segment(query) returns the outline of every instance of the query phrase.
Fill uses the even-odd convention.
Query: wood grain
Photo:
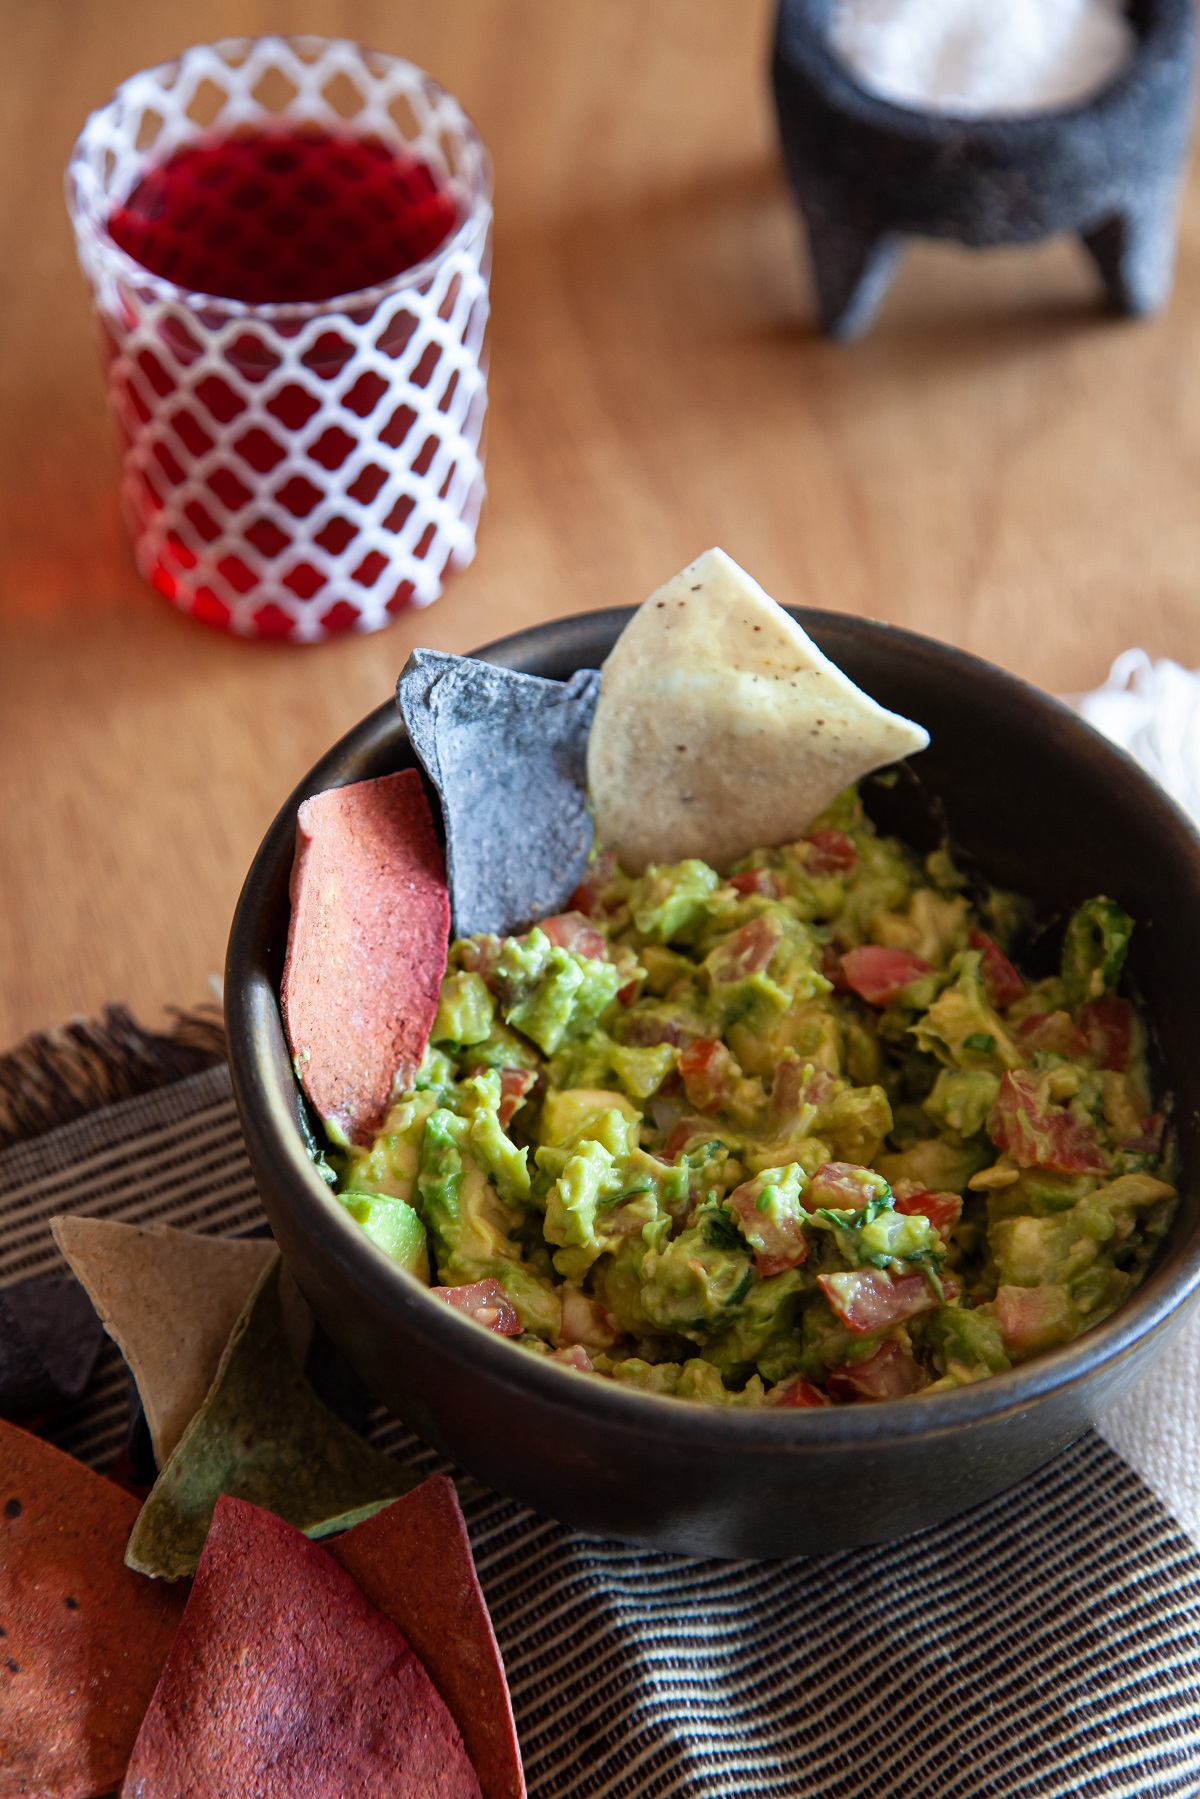
[[[1200,664],[1200,394],[1200,199],[1188,198],[1176,301],[1159,322],[1116,323],[1095,312],[1092,275],[1073,244],[975,258],[945,247],[914,248],[876,333],[849,351],[815,336],[795,214],[766,156],[771,132],[760,71],[766,8],[719,0],[563,7],[554,0],[449,0],[443,5],[216,5],[205,12],[205,33],[291,24],[367,37],[432,65],[471,104],[496,152],[501,227],[496,258],[489,503],[477,559],[436,606],[380,635],[308,650],[237,644],[177,617],[138,581],[117,516],[113,462],[86,308],[58,192],[62,165],[80,118],[128,70],[175,50],[196,28],[180,5],[49,3],[0,6],[7,55],[0,71],[0,239],[8,248],[0,290],[0,1042],[119,997],[153,1020],[163,1003],[196,1001],[217,968],[240,879],[271,815],[315,756],[387,693],[413,644],[464,650],[543,617],[638,599],[704,547],[720,542],[781,598],[893,619],[967,646],[1057,691],[1093,685],[1129,643]]]

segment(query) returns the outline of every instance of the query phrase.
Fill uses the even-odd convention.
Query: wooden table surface
[[[275,808],[318,753],[386,695],[413,644],[463,650],[547,616],[638,600],[703,548],[720,543],[782,600],[870,614],[950,639],[1057,691],[1094,685],[1129,644],[1200,665],[1200,194],[1186,202],[1176,298],[1165,318],[1131,325],[1096,312],[1092,275],[1074,244],[974,257],[947,247],[915,247],[873,336],[853,349],[832,347],[815,335],[797,221],[775,167],[763,71],[768,0],[588,0],[412,0],[412,4],[217,4],[205,10],[203,34],[288,27],[357,36],[419,59],[464,98],[496,153],[498,210],[488,504],[475,561],[435,606],[378,635],[306,650],[235,643],[177,616],[139,582],[117,513],[114,468],[88,317],[60,198],[60,173],[79,123],[125,73],[168,55],[197,34],[195,14],[173,0],[3,0],[0,105],[0,925],[0,1043],[119,998],[153,1022],[164,1004],[204,999],[244,871]]]

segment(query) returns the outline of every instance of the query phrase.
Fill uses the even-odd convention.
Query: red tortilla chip
[[[474,1564],[468,1535],[453,1481],[442,1475],[429,1478],[403,1498],[325,1546],[362,1588],[369,1600],[397,1624],[418,1655],[459,1726],[478,1775],[484,1799],[525,1799],[525,1782],[503,1663]]]
[[[455,1724],[420,1662],[395,1624],[370,1604],[354,1581],[324,1551],[292,1526],[246,1501],[223,1497],[219,1502],[179,1630],[132,1753],[121,1799],[342,1799],[479,1799],[480,1787]]]
[[[137,1499],[56,1448],[0,1420],[0,1796],[36,1795],[38,1799],[89,1799],[112,1790],[121,1779],[142,1718],[178,1626],[186,1589],[149,1582],[124,1566],[125,1545],[140,1506]]]
[[[314,795],[298,810],[296,855],[291,878],[291,920],[282,988],[283,1017],[300,1078],[320,1115],[353,1142],[369,1142],[383,1120],[395,1088],[410,1085],[425,1050],[436,1012],[449,935],[450,911],[443,859],[419,773],[408,770]]]

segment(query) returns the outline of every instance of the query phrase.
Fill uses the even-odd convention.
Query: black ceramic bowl
[[[381,706],[327,754],[284,805],[252,863],[232,926],[225,987],[232,1078],[251,1160],[279,1245],[321,1321],[375,1393],[427,1441],[483,1481],[540,1511],[588,1530],[677,1550],[729,1556],[785,1556],[904,1536],[996,1494],[1068,1445],[1151,1364],[1200,1283],[1200,839],[1157,786],[1067,709],[1009,675],[951,648],[884,625],[832,614],[800,611],[794,614],[826,652],[880,702],[926,724],[933,744],[917,761],[924,786],[942,801],[954,837],[992,880],[1027,893],[1050,915],[1100,891],[1122,902],[1137,919],[1130,975],[1148,1008],[1175,1097],[1184,1175],[1178,1217],[1158,1263],[1127,1305],[1088,1335],[1015,1371],[932,1397],[822,1410],[740,1412],[643,1394],[570,1371],[491,1335],[439,1303],[377,1250],[326,1190],[310,1162],[277,1000],[289,919],[288,887],[298,803],[312,792],[411,765],[413,758],[395,706]],[[506,667],[558,678],[602,662],[629,614],[616,610],[555,621],[492,645],[480,655]],[[882,821],[921,832],[920,816]],[[520,821],[496,820],[515,837]]]
[[[914,235],[954,239],[972,247],[1027,242],[1060,232],[1078,233],[1098,266],[1111,307],[1125,313],[1152,313],[1166,302],[1172,281],[1178,196],[1190,136],[1195,54],[1194,0],[1128,0],[1127,11],[1137,42],[1130,63],[1095,96],[1060,110],[1015,117],[962,118],[895,105],[866,91],[829,45],[828,32],[834,0],[779,0],[771,73],[785,164],[805,220],[823,327],[832,336],[850,339],[867,329],[892,277],[904,238]]]

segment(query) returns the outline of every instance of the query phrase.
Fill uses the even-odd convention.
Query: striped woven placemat
[[[1109,1445],[1091,1433],[1039,1473],[982,1508],[902,1543],[780,1563],[720,1562],[649,1552],[564,1529],[458,1476],[480,1572],[508,1667],[531,1795],[546,1799],[656,1799],[660,1796],[803,1795],[805,1799],[1043,1799],[1193,1794],[1200,1790],[1200,1557],[1159,1501]],[[0,1285],[60,1266],[47,1221],[63,1211],[233,1234],[263,1221],[213,1024],[186,1018],[165,1038],[143,1032],[117,1011],[98,1026],[77,1025],[26,1046],[0,1068],[0,1218]],[[95,1468],[109,1464],[126,1437],[129,1387],[119,1352],[107,1345],[87,1394],[46,1433]],[[370,1430],[379,1447],[428,1470],[442,1464],[395,1419],[378,1410]]]

